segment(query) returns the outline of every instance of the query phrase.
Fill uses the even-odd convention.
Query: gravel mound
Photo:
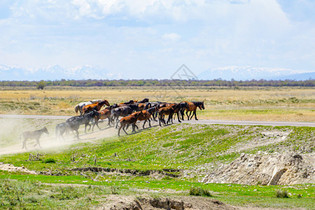
[[[285,185],[309,183],[315,183],[315,155],[313,154],[304,155],[291,153],[279,154],[243,154],[238,159],[227,165],[223,165],[212,173],[205,176],[202,182],[209,183],[231,183],[253,185],[259,184],[264,185]]]
[[[37,174],[37,172],[26,169],[28,168],[22,167],[17,167],[11,164],[3,164],[1,161],[0,163],[0,170],[15,172],[22,172],[30,174]]]

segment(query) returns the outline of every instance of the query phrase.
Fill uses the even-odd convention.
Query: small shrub
[[[192,187],[191,189],[190,187],[189,195],[200,196],[212,197],[211,193],[207,190],[203,189],[199,187]]]
[[[283,191],[279,190],[276,192],[276,197],[279,198],[289,198],[288,192],[287,191]]]
[[[115,186],[111,186],[111,194],[119,194],[119,187]]]
[[[56,163],[55,159],[51,158],[47,158],[49,159],[46,159],[42,162],[47,163]]]

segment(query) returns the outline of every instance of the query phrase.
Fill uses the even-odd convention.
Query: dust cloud
[[[59,123],[66,121],[64,120],[40,119],[10,119],[0,118],[0,155],[28,152],[62,151],[70,147],[70,145],[85,142],[96,142],[100,139],[108,137],[117,136],[117,131],[115,128],[107,126],[107,121],[101,122],[100,126],[102,130],[100,130],[95,126],[94,131],[90,130],[85,133],[84,130],[84,125],[80,125],[79,134],[80,139],[79,141],[71,131],[67,134],[63,134],[64,138],[57,138],[55,134],[55,126]],[[22,149],[22,133],[26,131],[32,131],[40,129],[46,126],[47,127],[49,134],[43,133],[40,139],[40,147],[36,144],[36,140],[27,140],[26,145],[27,149]]]

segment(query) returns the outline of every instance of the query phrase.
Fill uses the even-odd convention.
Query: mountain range
[[[84,66],[68,69],[58,65],[32,70],[16,67],[12,67],[4,65],[0,65],[0,81],[15,81],[13,80],[20,81],[27,80],[31,81],[48,80],[59,80],[64,79],[68,80],[105,79],[129,79],[127,78],[122,78],[120,74],[114,74],[105,69],[92,66]],[[267,80],[302,80],[315,79],[315,72],[305,72],[287,69],[273,68],[253,67],[247,66],[243,67],[237,66],[228,66],[230,67],[215,68],[209,69],[197,75],[197,79],[202,80],[212,80],[216,79],[229,80],[258,80],[262,79]]]
[[[213,80],[215,79],[244,81],[249,80],[262,80],[260,79],[269,80],[304,80],[315,79],[315,72],[304,72],[288,69],[273,68],[253,67],[248,66],[244,67],[236,66],[229,66],[231,67],[216,68],[207,70],[203,72],[198,75],[198,79],[203,80]]]
[[[59,80],[63,79],[70,80],[75,80],[98,79],[120,79],[120,74],[115,75],[110,73],[105,69],[89,66],[83,66],[75,68],[68,69],[62,67],[58,65],[32,70],[16,67],[11,67],[3,65],[0,65],[0,81],[7,80],[11,80],[9,81],[15,80],[19,81],[26,80],[32,81],[47,80]]]

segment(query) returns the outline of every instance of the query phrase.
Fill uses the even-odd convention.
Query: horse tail
[[[79,105],[75,106],[75,112],[78,113],[79,109]]]

